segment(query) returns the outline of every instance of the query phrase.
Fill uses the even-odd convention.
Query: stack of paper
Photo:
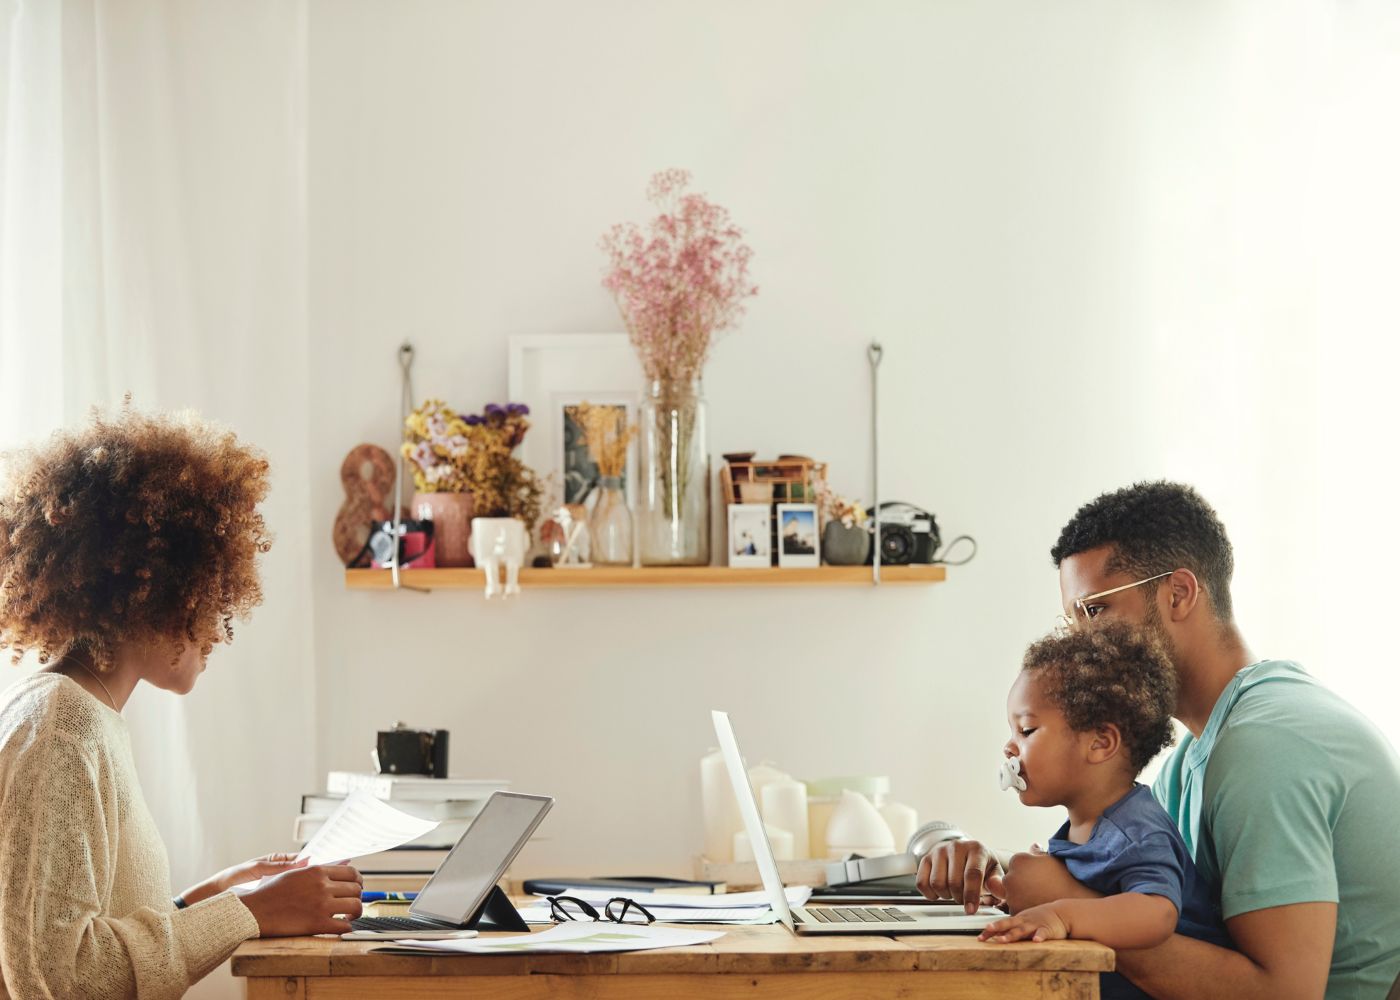
[[[565,923],[538,933],[517,936],[419,941],[407,940],[370,950],[398,954],[411,953],[516,954],[534,952],[624,952],[704,944],[723,936],[723,932],[713,932],[613,923]]]
[[[756,892],[703,895],[650,893],[631,896],[660,922],[683,923],[766,924],[776,922],[778,915],[772,910],[767,892]],[[623,894],[598,890],[581,890],[567,895],[585,901],[601,912],[609,900]],[[547,900],[519,909],[527,923],[552,923],[551,908]],[[798,886],[785,889],[789,906],[800,906],[806,903],[812,892],[810,887]]]

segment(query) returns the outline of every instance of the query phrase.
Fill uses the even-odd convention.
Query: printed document
[[[376,952],[402,953],[509,954],[540,952],[567,952],[580,953],[637,951],[704,944],[723,936],[723,931],[697,931],[675,928],[588,921],[566,923],[542,932],[516,936],[422,941],[408,940],[396,942],[390,946],[370,949]]]
[[[436,828],[440,823],[409,815],[364,791],[357,791],[348,796],[313,836],[298,855],[298,860],[306,859],[310,865],[337,863],[400,846]]]
[[[582,889],[562,894],[578,898],[599,907],[616,897],[631,898],[650,910],[654,907],[664,908],[729,910],[743,908],[769,908],[771,904],[767,891],[711,894],[675,894],[638,892],[630,893],[598,889]],[[789,906],[803,906],[813,893],[810,886],[795,886],[784,889]]]
[[[305,860],[310,865],[334,864],[400,846],[436,828],[440,822],[411,816],[363,791],[357,791],[346,798],[330,816],[297,856],[297,860]],[[236,892],[246,891],[260,885],[260,878],[233,887]]]
[[[729,909],[668,907],[656,906],[642,897],[642,903],[656,920],[663,923],[742,924],[758,925],[776,923],[778,919],[777,914],[769,907],[742,907]],[[547,901],[517,908],[519,913],[528,924],[554,924],[553,912]]]

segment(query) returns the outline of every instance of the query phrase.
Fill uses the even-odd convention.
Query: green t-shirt
[[[1222,693],[1199,739],[1186,735],[1155,781],[1153,793],[1175,820],[1203,878],[1218,888],[1224,919],[1256,910],[1306,902],[1338,902],[1337,930],[1326,995],[1329,1000],[1381,1000],[1400,971],[1400,759],[1377,727],[1291,661],[1263,661],[1239,671]]]

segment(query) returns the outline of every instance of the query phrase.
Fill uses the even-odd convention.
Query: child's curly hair
[[[12,647],[14,663],[32,649],[43,663],[82,650],[97,671],[111,670],[115,649],[125,642],[170,638],[178,641],[177,659],[192,642],[207,656],[215,642],[232,640],[232,618],[245,619],[262,598],[255,557],[270,548],[270,536],[257,506],[268,492],[268,462],[261,452],[240,443],[232,433],[204,423],[193,414],[144,415],[126,405],[114,420],[98,414],[81,430],[56,432],[46,443],[6,456],[9,474],[0,497],[0,648]]]
[[[1159,641],[1149,632],[1124,622],[1115,622],[1092,628],[1044,637],[1027,648],[1022,667],[1041,682],[1041,691],[1061,709],[1071,729],[1082,733],[1110,723],[1118,727],[1135,775],[1163,749],[1175,742],[1171,721],[1178,692],[1176,671]]]

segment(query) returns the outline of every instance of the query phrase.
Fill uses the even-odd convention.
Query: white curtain
[[[290,846],[297,796],[315,785],[307,497],[305,115],[306,5],[288,0],[110,3],[95,0],[10,0],[0,5],[4,55],[0,117],[0,448],[85,420],[91,405],[116,406],[128,390],[142,409],[194,408],[270,453],[273,487],[265,512],[277,539],[264,564],[265,602],[230,647],[217,647],[196,690],[186,698],[143,689],[126,710],[145,793],[167,841],[176,889],[234,861]],[[237,996],[232,980],[220,974],[196,989],[196,996]]]

